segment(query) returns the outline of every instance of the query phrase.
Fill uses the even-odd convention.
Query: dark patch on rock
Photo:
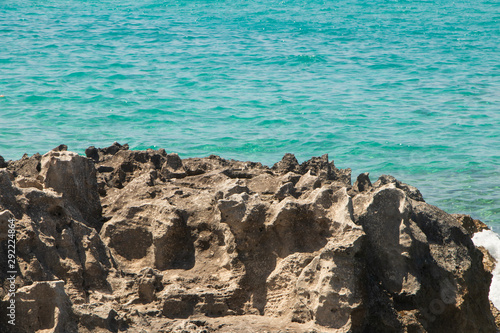
[[[20,160],[10,161],[7,167],[7,170],[17,177],[18,175],[22,176],[27,177],[37,178],[41,167],[40,162],[42,157],[38,152],[30,157],[25,153]]]
[[[410,185],[404,183],[396,179],[392,176],[388,175],[383,175],[379,177],[379,178],[373,185],[373,187],[377,188],[387,184],[395,184],[396,187],[402,189],[411,198],[417,201],[421,201],[424,202],[423,196],[422,195],[418,189]]]
[[[369,173],[367,172],[359,175],[358,176],[356,181],[352,188],[354,188],[359,192],[363,192],[368,190],[372,188],[372,184],[369,177]]]
[[[290,153],[286,153],[283,157],[282,160],[273,165],[272,170],[284,174],[288,172],[299,172],[300,167],[298,162],[294,155]]]
[[[470,237],[472,237],[474,233],[480,232],[480,231],[489,229],[486,224],[485,224],[479,220],[475,219],[468,215],[462,214],[452,214],[452,216],[456,218],[461,225],[465,228],[468,233]]]
[[[99,160],[99,151],[96,147],[92,146],[89,146],[85,151],[86,157],[93,159],[96,162],[100,161]]]
[[[8,164],[2,156],[0,154],[0,168],[5,168],[9,165]]]
[[[55,148],[51,150],[53,151],[67,151],[68,148],[67,145],[62,144],[58,146]]]

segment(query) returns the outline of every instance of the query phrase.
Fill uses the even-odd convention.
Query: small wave
[[[326,59],[321,56],[313,54],[299,54],[297,55],[292,55],[287,57],[288,62],[294,62],[300,64],[308,64],[326,62]]]
[[[229,108],[221,106],[215,106],[217,107],[210,108],[210,110],[215,111],[220,111],[218,112],[225,111],[230,111],[234,109],[230,108]]]
[[[435,112],[426,108],[420,108],[413,111],[413,112],[420,115],[427,116],[431,117],[437,115],[437,112]]]
[[[289,122],[283,119],[267,119],[257,123],[258,126],[264,126],[266,127],[272,125],[285,125]]]
[[[136,113],[143,114],[148,114],[152,115],[161,114],[163,113],[163,109],[151,108],[149,109],[140,109],[136,110]]]
[[[109,76],[108,79],[115,80],[123,80],[128,79],[128,76],[121,74],[116,74]]]
[[[386,63],[382,64],[375,64],[367,67],[370,69],[378,70],[389,69],[401,68],[405,68],[405,66],[400,64],[394,63]]]
[[[91,97],[88,97],[83,100],[82,103],[87,104],[91,104],[102,101],[106,99],[103,95],[99,94],[95,95]]]
[[[93,46],[97,49],[114,49],[115,47],[115,46],[107,44],[97,44]]]
[[[42,47],[46,49],[48,48],[49,49],[58,48],[60,47],[56,44],[48,44]]]
[[[79,72],[74,72],[69,74],[64,77],[66,78],[80,78],[85,76],[89,74],[88,72],[78,71]]]
[[[117,89],[113,89],[112,92],[113,94],[120,95],[129,94],[133,92],[134,91],[122,88],[115,88]]]
[[[110,120],[123,122],[127,122],[133,119],[127,116],[123,116],[118,114],[108,114],[106,118]]]
[[[34,103],[42,102],[52,98],[52,97],[36,95],[29,95],[31,96],[27,96],[24,100],[25,102]]]
[[[134,66],[133,64],[119,63],[113,63],[108,66],[111,68],[115,67],[120,68],[133,68]]]

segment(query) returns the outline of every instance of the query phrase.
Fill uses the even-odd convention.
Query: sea
[[[286,153],[294,153],[299,162],[327,153],[339,168],[353,168],[353,182],[358,173],[369,172],[373,182],[382,174],[389,174],[420,189],[426,201],[451,213],[465,213],[482,220],[498,233],[500,229],[500,2],[496,0],[341,0],[337,1],[301,0],[220,0],[163,1],[155,0],[0,0],[0,154],[7,160],[21,158],[23,154],[44,153],[62,143],[82,155],[87,146],[106,147],[116,141],[129,144],[132,149],[163,148],[184,158],[217,154],[227,159],[252,160],[271,166]]]

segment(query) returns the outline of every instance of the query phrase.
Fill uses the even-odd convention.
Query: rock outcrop
[[[16,327],[0,320],[0,331],[12,332],[392,332],[496,332],[497,328],[488,297],[491,275],[484,252],[474,246],[471,236],[483,226],[469,217],[451,215],[426,203],[418,190],[387,175],[372,183],[367,173],[360,175],[352,186],[350,169],[340,170],[324,155],[299,164],[293,155],[288,154],[271,168],[258,163],[226,160],[216,156],[183,159],[164,150],[130,151],[127,146],[116,143],[106,148],[89,147],[83,157],[59,147],[43,155],[25,156],[19,161],[2,162],[0,170],[0,235],[7,235],[7,220],[15,218],[17,236]],[[3,255],[0,259],[0,315],[5,319],[8,300],[7,258]],[[7,238],[0,236],[0,244],[6,253]]]

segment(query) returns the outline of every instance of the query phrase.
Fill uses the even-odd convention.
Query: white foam
[[[484,230],[474,234],[472,240],[476,246],[482,246],[488,250],[488,251],[497,262],[497,263],[492,273],[493,275],[492,281],[490,287],[489,298],[496,308],[500,310],[500,239],[499,235],[494,232],[490,230]]]

